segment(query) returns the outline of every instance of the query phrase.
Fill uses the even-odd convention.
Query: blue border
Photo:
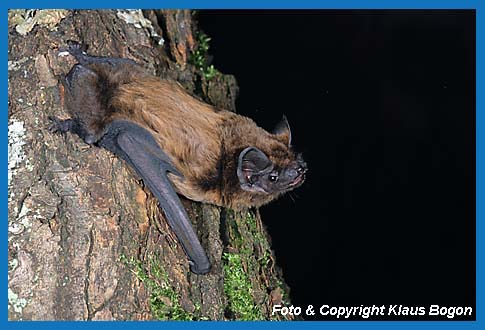
[[[290,8],[309,9],[319,8],[326,9],[472,9],[480,7],[480,0],[397,0],[393,1],[385,0],[292,0],[232,0],[228,1],[218,0],[204,0],[200,1],[194,0],[148,0],[130,1],[124,0],[116,1],[112,0],[106,1],[98,1],[88,0],[80,2],[72,2],[57,0],[45,0],[41,1],[23,0],[5,0],[6,4],[0,4],[6,8],[74,8],[78,9],[101,8],[140,8],[144,9],[161,8],[174,8],[178,9],[182,8],[195,9],[215,9],[219,8],[230,9],[286,9]]]
[[[7,285],[4,289],[4,305],[0,311],[0,325],[1,329],[34,328],[81,328],[94,327],[101,329],[143,327],[147,329],[165,327],[173,329],[182,329],[196,327],[203,329],[218,327],[244,328],[248,326],[262,328],[289,328],[300,327],[305,328],[324,327],[328,329],[387,329],[391,328],[406,329],[463,329],[467,328],[480,329],[483,322],[485,310],[483,302],[484,294],[483,282],[478,281],[485,276],[484,269],[483,243],[480,238],[484,238],[484,201],[484,172],[485,165],[484,156],[484,124],[483,93],[484,71],[483,60],[485,56],[484,47],[484,24],[482,12],[485,8],[481,1],[451,0],[398,0],[394,1],[376,0],[323,0],[319,1],[303,0],[259,0],[231,0],[227,1],[207,0],[203,1],[183,0],[156,1],[152,0],[128,1],[124,0],[114,1],[98,1],[88,0],[78,3],[69,3],[57,0],[45,1],[19,0],[5,0],[0,3],[2,16],[0,24],[2,32],[1,55],[4,61],[2,99],[5,108],[0,113],[0,118],[4,133],[1,145],[4,157],[4,173],[7,173],[7,129],[8,115],[7,102],[8,96],[7,83],[8,72],[4,62],[7,62],[8,37],[7,8],[175,8],[185,8],[208,9],[212,8],[245,9],[321,8],[330,9],[476,9],[477,28],[476,37],[476,68],[477,72],[476,89],[477,128],[476,159],[477,172],[476,181],[477,252],[476,256],[477,266],[477,298],[476,311],[477,321],[471,322],[449,321],[397,321],[393,322],[387,321],[352,322],[346,321],[319,322],[315,321],[297,322],[259,322],[255,323],[235,322],[170,322],[166,323],[152,322],[98,322],[94,323],[80,322],[7,322]],[[4,202],[1,212],[1,218],[4,223],[4,241],[7,245],[7,177],[3,176],[2,181],[1,197]],[[1,271],[4,277],[4,283],[7,283],[7,246],[0,251],[3,262],[0,263]]]

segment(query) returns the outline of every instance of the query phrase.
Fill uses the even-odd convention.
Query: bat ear
[[[284,137],[287,142],[287,145],[290,146],[291,144],[291,130],[286,116],[284,115],[283,115],[281,120],[280,121],[275,127],[272,132],[273,134],[278,135]]]
[[[253,147],[248,147],[239,153],[239,158],[237,166],[237,170],[238,174],[245,175],[255,175],[266,173],[273,169],[273,164],[266,155],[262,151],[257,148]]]
[[[262,174],[267,172],[271,170],[273,166],[271,161],[262,151],[257,148],[253,147],[248,147],[241,152],[239,156],[238,167],[238,171],[246,172],[252,174]]]
[[[264,192],[264,190],[258,186],[257,181],[260,176],[270,172],[273,168],[273,164],[269,158],[260,150],[254,147],[248,147],[240,153],[238,160],[237,175],[242,189],[249,191],[255,191]]]

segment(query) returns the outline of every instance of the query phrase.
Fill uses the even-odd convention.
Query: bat
[[[87,47],[71,40],[66,50],[78,61],[62,80],[65,92],[65,106],[71,118],[63,120],[50,116],[51,123],[50,130],[57,133],[75,133],[88,144],[104,148],[114,153],[136,171],[148,188],[157,199],[170,227],[176,235],[189,260],[190,270],[198,275],[210,272],[211,264],[193,229],[189,218],[176,193],[192,200],[235,209],[258,207],[299,186],[304,182],[307,166],[301,154],[294,152],[291,143],[291,131],[285,115],[272,132],[260,128],[249,118],[206,104],[183,89],[178,83],[148,74],[140,65],[129,59],[92,56],[86,53]]]

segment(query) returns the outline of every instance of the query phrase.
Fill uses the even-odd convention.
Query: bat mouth
[[[305,178],[305,173],[302,173],[296,177],[289,185],[290,188],[295,188],[299,186],[304,182]]]

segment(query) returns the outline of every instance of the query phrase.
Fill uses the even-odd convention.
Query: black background
[[[323,304],[347,306],[398,304],[409,306],[475,306],[475,11],[200,11],[197,17],[201,28],[212,38],[210,51],[216,69],[236,76],[240,89],[237,105],[238,112],[254,119],[260,126],[270,129],[285,113],[290,121],[295,149],[303,152],[310,168],[306,183],[291,194],[261,209],[263,219],[273,239],[272,244],[286,281],[291,288],[292,304],[303,307]]]

